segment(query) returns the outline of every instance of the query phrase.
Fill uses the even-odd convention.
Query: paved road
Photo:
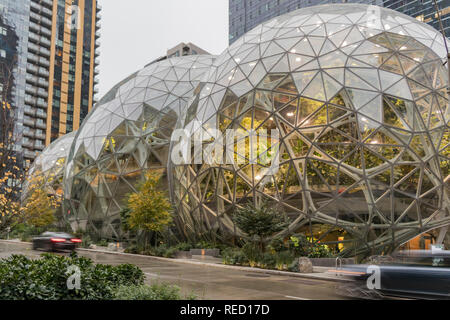
[[[344,299],[336,294],[336,283],[329,281],[310,279],[304,279],[286,276],[271,275],[199,265],[188,264],[177,262],[163,261],[147,257],[126,256],[103,253],[79,251],[79,255],[89,257],[98,263],[109,264],[131,263],[140,267],[147,276],[147,283],[159,280],[178,285],[184,294],[194,292],[201,299],[237,299],[250,300],[255,299],[259,300],[286,299],[306,300],[315,299]],[[12,254],[22,254],[36,259],[43,252],[32,250],[29,244],[0,242],[0,258],[8,257]]]

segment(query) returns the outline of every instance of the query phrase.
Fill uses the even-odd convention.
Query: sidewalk
[[[340,282],[347,282],[351,280],[335,275],[337,274],[327,271],[334,268],[322,267],[313,267],[313,273],[301,273],[285,271],[274,270],[255,268],[243,266],[223,265],[220,259],[208,258],[203,260],[201,256],[190,259],[177,259],[160,257],[145,255],[119,252],[97,249],[92,249],[78,248],[77,251],[117,255],[131,256],[136,257],[156,260],[174,263],[179,263],[195,265],[199,265],[218,268],[238,270],[246,272],[268,274],[273,275],[293,277]],[[4,240],[0,239],[0,242],[19,244],[25,245],[29,245],[32,243],[13,240]]]

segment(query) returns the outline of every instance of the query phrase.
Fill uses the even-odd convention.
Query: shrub
[[[105,239],[101,239],[101,240],[97,242],[98,247],[99,246],[106,247],[108,246],[108,241]]]
[[[280,252],[286,249],[285,243],[284,243],[283,239],[279,237],[276,237],[272,239],[269,245],[269,249],[273,251],[274,252]]]
[[[11,231],[9,235],[9,239],[18,238],[22,241],[26,241],[27,242],[31,241],[33,237],[47,230],[47,228],[39,227],[34,226],[29,224],[22,223],[14,226]]]
[[[151,285],[120,286],[116,289],[114,299],[117,300],[182,300],[180,299],[193,300],[197,298],[192,294],[188,296],[182,297],[180,293],[180,289],[179,287],[162,283],[156,283]]]
[[[222,243],[212,242],[203,240],[192,244],[190,248],[191,249],[218,249],[222,250],[227,248],[227,245],[226,245]]]
[[[292,263],[295,259],[295,257],[293,253],[289,251],[286,250],[278,253],[277,252],[276,259],[276,266],[278,270],[282,270],[284,269]]]
[[[271,269],[275,267],[276,261],[275,257],[273,254],[266,252],[268,253],[263,254],[263,255],[259,264],[260,267],[262,268],[266,268]]]
[[[171,247],[167,248],[163,254],[163,257],[169,258],[173,258],[174,257],[176,252],[179,251],[176,247]]]
[[[311,247],[309,251],[307,256],[310,258],[321,258],[332,257],[332,253],[331,252],[326,245],[316,245],[312,247]]]
[[[132,245],[128,247],[123,251],[126,253],[136,254],[140,254],[141,252],[137,246],[133,245]]]
[[[235,265],[243,265],[248,264],[248,259],[243,252],[239,249],[233,249],[229,248],[222,251],[222,259],[224,264]]]
[[[156,247],[153,247],[149,250],[154,253],[152,254],[156,256],[163,257],[165,255],[167,250],[168,250],[168,246],[164,244]]]
[[[242,248],[242,250],[244,254],[249,262],[249,265],[253,267],[257,265],[259,261],[263,260],[262,259],[262,255],[263,255],[259,249],[256,245],[250,242],[247,242]]]
[[[176,245],[176,248],[180,251],[190,251],[188,250],[192,249],[192,245],[188,243],[183,243],[185,242],[181,243],[180,243]]]
[[[95,265],[89,258],[75,256],[67,257],[50,254],[43,254],[41,259],[32,260],[22,255],[13,255],[8,258],[0,260],[0,300],[18,300],[41,299],[47,300],[84,299],[95,300],[110,299],[114,298],[114,291],[117,286],[142,285],[144,280],[144,273],[137,267],[129,264],[114,266],[99,264]],[[67,280],[69,276],[66,272],[70,266],[76,266],[80,269],[81,283],[80,289],[68,290],[67,285]]]
[[[139,253],[140,252],[145,255],[156,256],[160,257],[173,258],[175,253],[175,252],[179,251],[177,247],[170,247],[166,244],[162,244],[162,245],[155,247],[148,247],[143,251],[136,249]]]
[[[296,235],[294,235],[289,238],[288,243],[289,250],[294,253],[297,257],[303,256],[307,256],[310,248],[311,244],[304,235],[300,234]]]
[[[299,271],[298,267],[299,269],[299,264],[298,259],[295,259],[290,265],[289,263],[288,270],[289,271],[293,272],[297,272]]]
[[[83,248],[89,248],[92,243],[93,243],[91,237],[89,235],[85,235],[87,236],[82,237],[82,241],[81,246]]]

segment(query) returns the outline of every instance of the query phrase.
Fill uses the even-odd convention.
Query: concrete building
[[[27,164],[35,158],[36,154],[57,138],[76,129],[92,107],[94,100],[98,61],[100,7],[96,0],[0,0],[0,16],[7,22],[18,37],[17,50],[12,67],[14,71],[14,81],[10,103],[16,110],[17,125],[15,134],[22,134],[23,138],[17,150],[22,152]],[[2,41],[0,50],[4,50]]]
[[[205,54],[207,55],[211,54],[201,48],[190,42],[186,44],[186,43],[182,42],[172,48],[167,50],[166,55],[160,57],[154,60],[145,66],[151,65],[150,64],[164,60],[169,58],[193,55],[201,55]]]

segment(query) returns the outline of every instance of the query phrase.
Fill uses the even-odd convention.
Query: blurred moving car
[[[81,243],[81,239],[77,238],[74,236],[67,233],[59,232],[45,232],[40,235],[33,238],[32,242],[32,246],[33,250],[42,249],[47,251],[51,251],[66,250],[74,251],[79,243]]]
[[[377,265],[348,265],[333,271],[349,279],[354,280],[338,287],[338,291],[343,295],[350,296],[356,298],[383,298],[387,296],[427,299],[450,299],[450,251],[446,250],[413,250],[411,251],[399,251],[393,254],[391,260],[383,262]],[[375,272],[379,272],[378,284],[379,288],[371,288],[377,281],[375,278]]]

